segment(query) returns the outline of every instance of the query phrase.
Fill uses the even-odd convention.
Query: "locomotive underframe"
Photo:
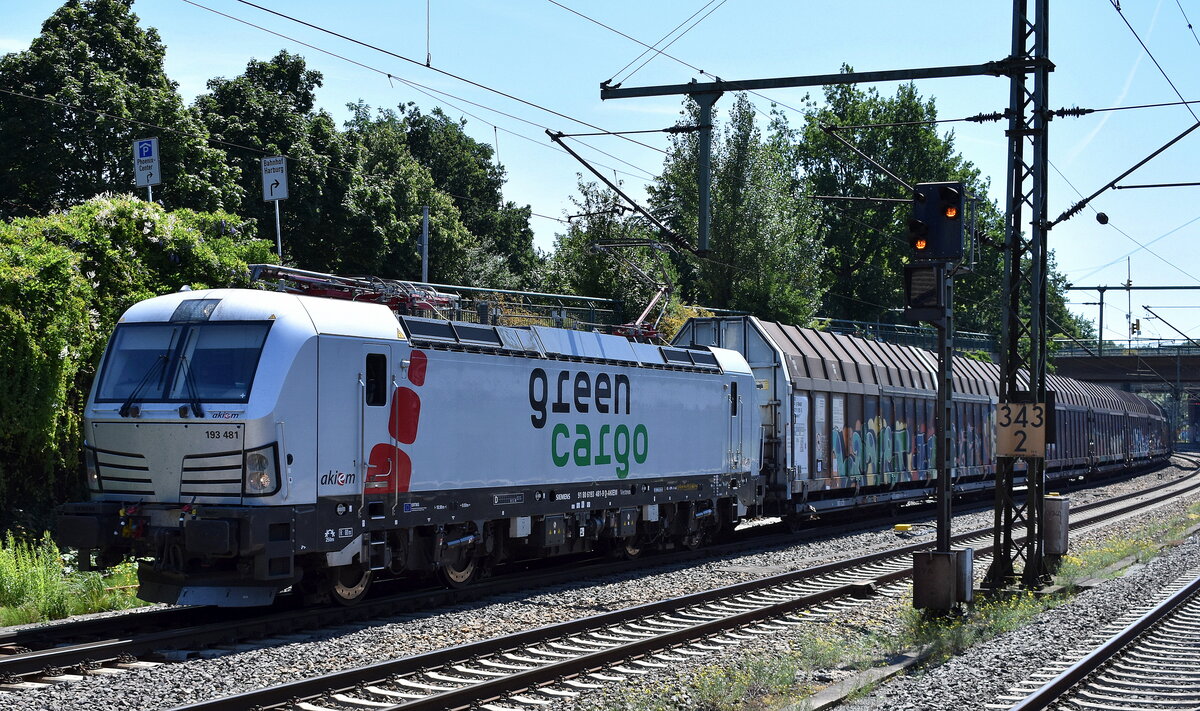
[[[58,538],[61,545],[80,549],[82,565],[103,567],[131,557],[139,560],[140,598],[156,602],[232,606],[269,604],[278,592],[304,580],[317,581],[333,568],[362,568],[383,576],[461,567],[464,562],[478,560],[489,566],[507,561],[595,551],[637,550],[644,546],[697,545],[744,517],[762,515],[764,477],[744,474],[492,489],[421,492],[361,499],[356,496],[322,498],[315,506],[195,506],[185,510],[181,504],[156,503],[139,506],[114,502],[67,503],[60,511]]]

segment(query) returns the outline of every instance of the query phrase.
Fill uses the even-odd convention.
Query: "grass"
[[[132,588],[124,588],[136,584],[136,572],[132,563],[122,564],[104,573],[77,571],[63,556],[48,534],[36,541],[20,541],[9,531],[0,547],[0,627],[64,618],[72,615],[139,606],[145,604],[134,596]]]
[[[1200,522],[1200,504],[1192,504],[1183,517],[1153,523],[1140,529],[1131,536],[1118,539],[1111,539],[1100,545],[1084,549],[1075,554],[1064,556],[1054,578],[1056,583],[1071,588],[1081,581],[1096,577],[1113,577],[1121,574],[1120,570],[1105,571],[1120,560],[1132,559],[1141,564],[1156,556],[1162,543],[1180,539],[1185,535],[1188,529]]]
[[[1038,614],[1069,601],[1069,594],[1048,596],[1023,593],[1012,596],[979,600],[958,617],[929,617],[903,603],[879,614],[900,620],[899,626],[871,622],[815,619],[812,630],[792,639],[772,655],[739,660],[728,666],[708,666],[674,683],[631,687],[620,701],[605,706],[620,711],[664,711],[682,709],[705,711],[764,711],[796,704],[803,709],[804,699],[835,680],[834,670],[845,672],[885,665],[903,651],[925,647],[930,653],[928,664],[938,664],[973,646],[1030,623]],[[1145,562],[1157,555],[1160,543],[1183,538],[1189,528],[1200,522],[1200,504],[1192,505],[1183,517],[1146,526],[1132,534],[1109,540],[1064,557],[1055,580],[1069,589],[1073,583],[1095,576],[1123,559]],[[870,693],[871,685],[857,691],[855,695]],[[892,632],[877,631],[891,626]]]
[[[982,599],[968,609],[963,615],[955,617],[939,617],[926,615],[914,608],[906,607],[901,612],[902,628],[897,641],[905,648],[924,648],[929,651],[931,661],[939,663],[973,646],[1022,627],[1047,610],[1066,602],[1066,596],[1036,596],[1029,591],[1011,596],[992,599]]]

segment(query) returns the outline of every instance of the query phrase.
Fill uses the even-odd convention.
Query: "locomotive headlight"
[[[91,448],[85,447],[84,452],[85,465],[87,473],[89,487],[99,490],[101,488],[96,453]]]
[[[266,496],[275,493],[279,487],[279,480],[277,463],[274,443],[265,447],[246,451],[244,458],[244,494],[250,496]]]

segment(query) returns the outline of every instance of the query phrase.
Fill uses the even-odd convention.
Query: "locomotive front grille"
[[[126,453],[107,450],[96,449],[95,452],[98,477],[101,490],[106,493],[114,493],[144,495],[154,495],[153,484],[146,459],[143,455],[136,453]]]
[[[226,452],[184,456],[182,464],[182,471],[180,481],[180,497],[210,497],[229,498],[240,497],[242,492],[242,451]]]

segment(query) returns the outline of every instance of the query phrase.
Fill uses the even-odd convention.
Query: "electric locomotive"
[[[285,588],[345,602],[359,600],[373,577],[436,570],[449,585],[467,584],[490,564],[517,558],[596,550],[628,555],[651,543],[694,545],[763,506],[754,377],[741,354],[721,348],[652,345],[613,335],[542,327],[514,328],[399,315],[384,302],[402,295],[378,281],[372,301],[347,280],[281,268],[276,271],[323,295],[230,289],[182,292],[149,299],[130,308],[116,325],[85,412],[87,477],[92,500],[61,507],[57,538],[102,565],[124,556],[141,557],[139,595],[147,600],[186,604],[263,605]]]

